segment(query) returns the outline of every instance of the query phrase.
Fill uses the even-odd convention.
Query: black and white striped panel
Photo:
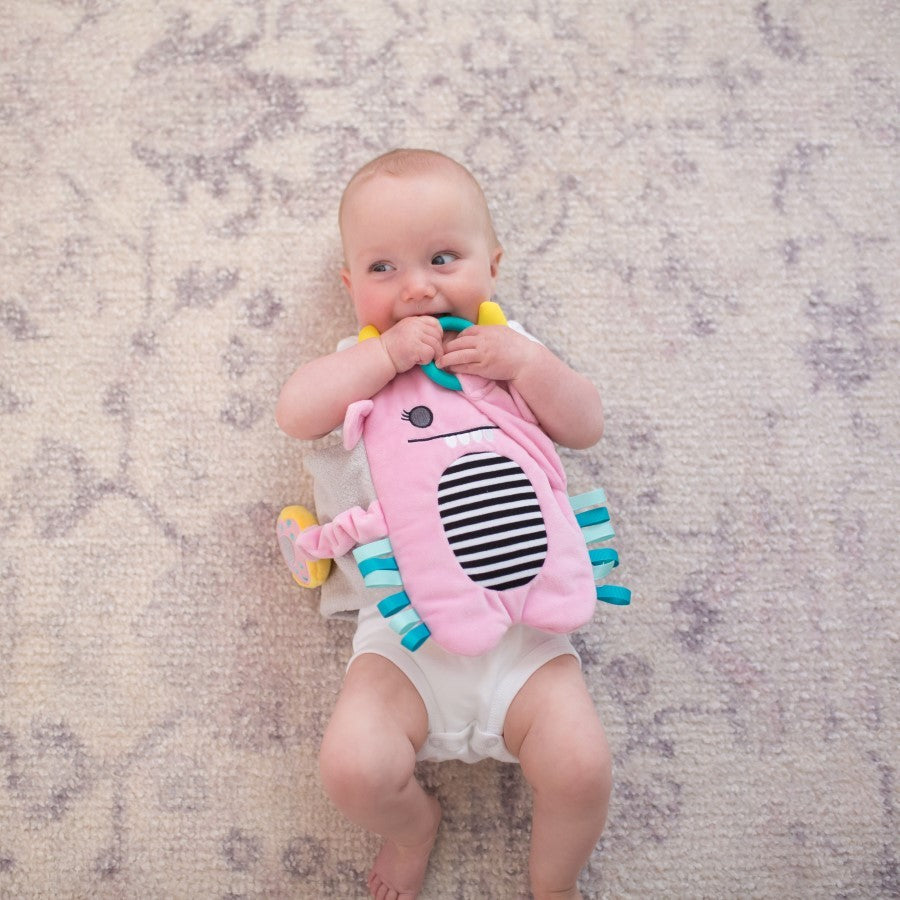
[[[444,530],[455,556],[468,576],[477,583],[494,590],[507,590],[529,583],[542,568],[547,552],[547,537],[544,522],[534,488],[522,468],[509,458],[490,452],[465,454],[445,470],[441,477],[438,490],[438,506]]]

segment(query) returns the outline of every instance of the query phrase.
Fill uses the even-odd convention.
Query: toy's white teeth
[[[454,448],[458,445],[467,446],[470,442],[481,443],[484,441],[494,442],[494,429],[487,428],[485,429],[476,429],[472,431],[453,435],[444,436],[443,440],[448,447]]]

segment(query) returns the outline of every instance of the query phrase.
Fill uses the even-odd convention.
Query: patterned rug
[[[376,842],[333,812],[318,783],[317,749],[349,655],[350,624],[320,618],[316,595],[294,587],[278,556],[273,523],[281,506],[312,499],[304,446],[279,433],[272,413],[280,385],[296,366],[356,329],[340,283],[336,207],[345,179],[368,158],[397,145],[436,147],[468,164],[484,185],[506,251],[497,296],[509,313],[603,389],[607,434],[593,450],[563,453],[572,492],[606,487],[632,607],[602,609],[575,638],[616,759],[609,825],[580,882],[587,898],[897,897],[898,477],[900,6],[891,1],[571,0],[520,2],[225,0],[5,0],[0,17],[0,898],[360,898]],[[529,793],[515,765],[423,765],[421,779],[444,803],[444,825],[425,887],[424,898],[513,898],[527,891]]]

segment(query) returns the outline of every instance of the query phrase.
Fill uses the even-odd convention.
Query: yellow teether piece
[[[493,301],[483,301],[479,307],[477,325],[508,325],[507,320],[499,304]]]
[[[315,515],[303,506],[293,505],[283,509],[278,517],[276,531],[280,548],[285,561],[296,583],[303,587],[312,588],[320,586],[330,574],[331,559],[313,560],[306,560],[294,554],[294,546],[297,536],[307,528],[318,524]]]
[[[358,337],[358,341],[361,342],[372,338],[376,338],[380,336],[380,332],[372,325],[365,325],[360,331]]]

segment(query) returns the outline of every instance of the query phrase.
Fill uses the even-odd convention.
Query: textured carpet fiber
[[[438,147],[467,163],[484,183],[506,251],[497,297],[510,313],[603,388],[608,432],[594,450],[564,454],[572,491],[607,487],[632,608],[603,608],[576,639],[614,751],[616,784],[608,828],[581,880],[586,897],[897,897],[898,478],[900,7],[892,0],[580,0],[512,2],[220,0],[4,0],[0,24],[0,898],[358,898],[376,843],[333,813],[317,782],[317,748],[349,655],[350,626],[320,619],[315,596],[296,589],[277,557],[272,521],[282,505],[312,498],[303,445],[283,437],[272,420],[277,389],[296,365],[355,329],[339,280],[335,209],[344,180],[368,157],[397,145]],[[529,797],[517,767],[492,763],[422,767],[422,777],[446,807],[426,898],[511,898],[526,890]]]

